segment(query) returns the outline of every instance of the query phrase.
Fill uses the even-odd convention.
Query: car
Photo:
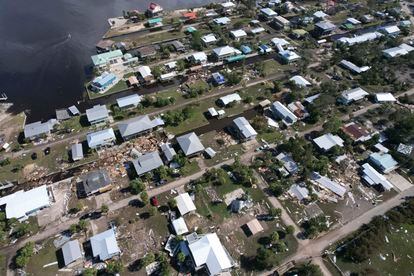
[[[84,215],[83,214],[80,218],[80,220],[93,220],[98,219],[102,216],[101,212],[93,211],[95,212],[88,213]]]
[[[155,196],[151,198],[150,201],[151,205],[157,207],[159,204],[158,200],[156,196]]]
[[[44,153],[45,155],[49,155],[51,150],[50,147],[48,147],[44,149]]]
[[[32,160],[36,160],[37,158],[37,154],[35,151],[33,154],[32,152],[31,158]]]

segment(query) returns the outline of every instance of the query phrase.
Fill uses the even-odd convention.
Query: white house
[[[331,134],[332,133],[328,133],[314,139],[313,140],[313,141],[319,148],[320,149],[324,151],[327,151],[336,146],[341,147],[345,146],[344,145],[344,142],[339,136]]]
[[[389,102],[395,102],[398,100],[390,93],[377,93],[375,96],[376,102],[380,103]]]
[[[192,212],[196,210],[196,207],[193,201],[188,193],[182,193],[184,194],[179,194],[175,199],[177,206],[178,209],[181,215],[184,215],[188,213]]]
[[[370,94],[358,86],[357,88],[346,90],[342,92],[340,97],[338,99],[339,102],[345,104],[349,104],[353,102],[358,101],[363,99],[369,95]]]
[[[217,39],[213,33],[212,33],[205,35],[201,37],[201,39],[203,43],[206,47],[212,44],[216,43]]]
[[[298,119],[288,108],[278,101],[277,101],[273,103],[271,107],[271,110],[274,116],[281,119],[285,125],[289,126],[297,122]]]
[[[240,29],[236,30],[230,31],[230,35],[234,40],[238,41],[243,38],[247,36],[247,34],[244,30]]]

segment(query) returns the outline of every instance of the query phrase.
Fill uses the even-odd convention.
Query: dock
[[[6,101],[8,98],[6,94],[5,93],[1,93],[3,94],[0,94],[0,101]]]

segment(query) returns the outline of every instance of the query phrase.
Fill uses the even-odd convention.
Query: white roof
[[[63,259],[64,259],[64,263],[66,266],[71,263],[82,257],[81,248],[80,250],[79,242],[76,240],[71,240],[63,245],[61,249],[62,249]]]
[[[385,190],[389,190],[394,187],[393,186],[385,177],[385,176],[381,174],[377,171],[370,165],[366,163],[362,165],[363,171],[363,178],[371,185],[382,185]]]
[[[143,77],[141,78],[145,78],[149,76],[152,76],[150,67],[146,66],[139,66],[137,70],[140,74]]]
[[[217,24],[222,25],[224,25],[228,24],[232,21],[227,17],[222,17],[220,18],[216,18],[212,20]]]
[[[201,38],[204,43],[211,43],[217,41],[217,39],[214,34],[211,33],[203,36],[201,37],[203,38]]]
[[[195,61],[203,62],[207,60],[207,55],[203,52],[195,52],[197,53],[193,53],[192,56]]]
[[[240,29],[238,30],[234,30],[230,32],[232,35],[233,36],[236,38],[238,38],[242,37],[247,36],[247,34],[244,30]]]
[[[106,129],[91,133],[87,134],[87,139],[88,145],[90,148],[94,148],[105,145],[106,144],[111,143],[116,139],[115,136],[114,132],[112,128],[108,128],[110,129]]]
[[[277,13],[273,10],[269,8],[263,8],[259,11],[269,17],[277,16]]]
[[[235,93],[231,94],[221,97],[220,100],[224,105],[228,105],[230,103],[234,101],[240,101],[242,100],[239,94],[238,93]]]
[[[194,260],[196,266],[199,267],[203,265],[206,265],[209,271],[210,275],[216,275],[223,271],[232,267],[233,266],[232,262],[220,241],[216,233],[210,233],[205,235],[201,238],[189,244],[189,248]]]
[[[293,196],[297,198],[300,201],[304,199],[308,198],[309,194],[309,190],[305,187],[303,187],[297,184],[293,184],[290,188],[288,192]]]
[[[395,33],[400,32],[400,30],[398,26],[394,25],[395,26],[387,26],[382,28],[383,31],[388,34],[392,34]]]
[[[163,80],[163,81],[172,79],[176,77],[177,75],[178,74],[174,71],[172,72],[171,72],[163,74],[160,75],[160,79]]]
[[[361,24],[361,21],[358,20],[354,18],[350,17],[351,18],[347,18],[346,22],[347,20],[347,22],[352,24],[355,25]]]
[[[394,57],[406,55],[410,52],[414,50],[414,47],[411,47],[411,46],[404,43],[399,46],[383,50],[384,55],[388,57]]]
[[[393,102],[397,101],[395,97],[390,93],[378,93],[374,96],[376,97],[376,101],[379,102]]]
[[[283,56],[282,57],[288,61],[293,61],[301,58],[296,52],[288,50],[283,50],[285,51],[279,51],[279,55]]]
[[[291,44],[288,41],[282,38],[272,38],[271,41],[272,42],[274,46],[280,45],[281,46],[285,46]]]
[[[317,11],[312,15],[317,18],[322,18],[322,19],[328,16],[327,14],[322,11]]]
[[[196,210],[196,205],[195,207],[194,203],[188,193],[182,193],[184,194],[180,194],[176,197],[175,198],[177,205],[177,207],[181,215],[183,215]]]
[[[288,108],[278,101],[277,101],[272,104],[271,109],[274,115],[282,119],[285,124],[289,125],[296,122],[298,119],[296,115],[291,112]],[[289,121],[286,120],[288,119]]]
[[[172,221],[172,225],[176,234],[177,235],[181,235],[189,232],[187,226],[183,217],[181,217]]]
[[[345,101],[349,102],[353,101],[357,101],[363,99],[364,97],[369,95],[370,94],[361,88],[359,87],[357,88],[351,89],[343,91],[341,95],[341,96]]]
[[[346,60],[342,60],[340,63],[341,65],[354,72],[355,73],[360,74],[360,73],[368,71],[371,68],[368,66],[364,66],[360,67],[351,62]]]
[[[214,117],[219,115],[218,114],[215,108],[213,107],[209,108],[208,107],[208,111],[210,115],[210,116]]]
[[[339,42],[352,46],[352,45],[374,40],[382,36],[382,34],[378,32],[369,32],[371,33],[366,33],[364,34],[352,37],[342,37],[338,39]]]
[[[237,54],[237,53],[236,49],[230,46],[224,46],[222,47],[221,47],[213,49],[214,54],[218,56],[218,57],[233,54]]]
[[[250,124],[245,117],[239,117],[233,120],[233,121],[244,138],[248,138],[253,137],[257,135],[257,133],[253,127]]]
[[[140,103],[142,97],[137,94],[133,94],[131,95],[119,98],[116,100],[119,107],[124,107],[133,105],[136,106]]]
[[[341,197],[343,197],[346,191],[346,190],[344,187],[328,178],[324,176],[322,176],[316,172],[315,171],[312,175],[312,179],[317,182],[320,186],[329,190],[337,195]]]
[[[230,1],[228,2],[221,3],[221,6],[225,8],[231,8],[236,6],[235,3],[234,3]]]
[[[6,217],[8,219],[15,218],[17,219],[24,218],[31,213],[36,211],[39,209],[50,206],[50,201],[46,185],[42,185],[42,186],[26,191],[21,190],[9,195],[0,198],[0,206],[5,205]]]
[[[289,80],[294,82],[297,86],[302,87],[310,86],[311,84],[311,83],[301,76],[297,75],[292,77]]]
[[[332,133],[328,133],[314,139],[313,140],[318,147],[326,151],[330,149],[335,146],[343,147],[344,143],[344,142],[339,136],[331,134]]]
[[[176,68],[177,64],[177,61],[172,61],[167,63],[164,65],[170,69],[172,69]]]
[[[86,110],[86,115],[89,122],[91,122],[108,118],[109,114],[108,115],[108,111],[105,105],[96,105]]]
[[[265,31],[265,28],[261,27],[256,27],[258,28],[254,28],[249,31],[254,34],[260,33]]]
[[[177,137],[176,139],[181,148],[186,156],[198,153],[204,150],[204,146],[203,145],[196,134],[193,132]]]
[[[216,151],[214,150],[210,147],[209,147],[205,149],[205,153],[208,154],[210,158],[212,158],[216,155]]]
[[[90,238],[91,248],[92,246],[92,252],[94,257],[98,257],[103,261],[107,260],[120,253],[120,250],[117,243],[114,230],[113,229],[109,229]]]

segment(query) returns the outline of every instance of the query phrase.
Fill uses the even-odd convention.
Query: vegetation
[[[16,267],[23,268],[27,265],[34,253],[34,245],[36,245],[32,242],[29,242],[25,244],[25,246],[18,250],[17,253],[15,260]]]
[[[320,233],[328,230],[327,220],[325,216],[320,216],[309,219],[302,224],[302,226],[304,229],[304,236],[311,239],[317,237]]]
[[[145,185],[142,181],[141,179],[137,178],[131,181],[130,180],[130,185],[131,193],[136,195],[140,193],[145,190],[146,186]]]

